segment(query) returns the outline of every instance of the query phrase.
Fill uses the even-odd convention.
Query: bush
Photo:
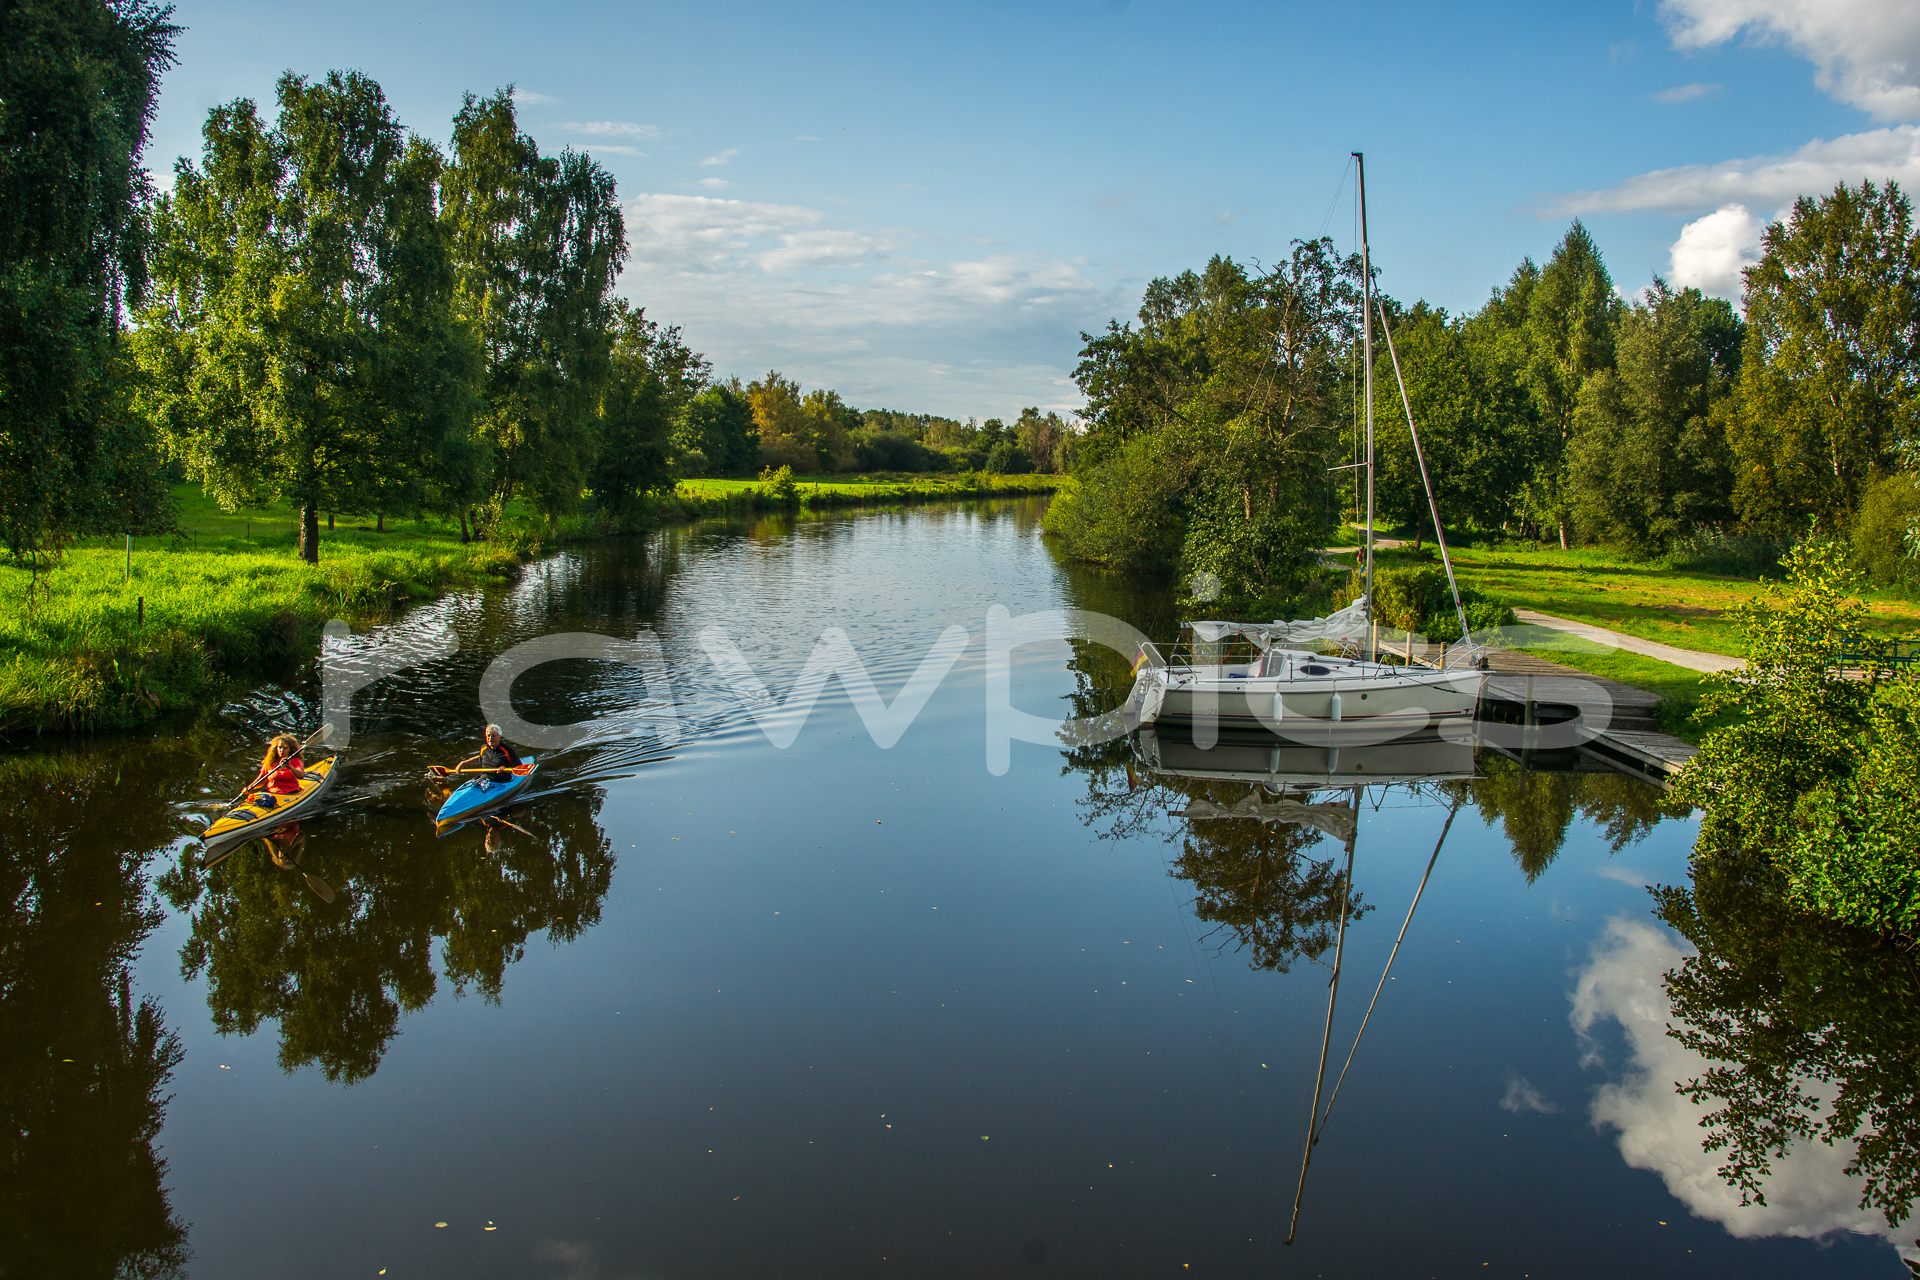
[[[763,469],[759,477],[764,486],[762,492],[776,504],[790,508],[797,508],[801,502],[791,466],[783,465],[777,468],[770,467]]]
[[[1169,576],[1179,564],[1184,521],[1176,492],[1164,482],[1151,451],[1151,441],[1142,438],[1102,459],[1072,488],[1061,492],[1049,506],[1042,526],[1048,534],[1058,537],[1073,558],[1154,576]]]
[[[1032,460],[1024,448],[1014,441],[1002,440],[990,450],[985,461],[984,470],[991,474],[1023,474],[1032,471]]]
[[[912,472],[938,471],[944,469],[947,461],[945,457],[929,450],[920,442],[898,432],[875,430],[856,433],[852,438],[855,459],[860,469],[872,471]]]
[[[1375,561],[1374,618],[1383,626],[1424,636],[1431,642],[1458,643],[1461,639],[1460,625],[1443,569],[1429,565],[1384,566]],[[1468,625],[1476,635],[1518,623],[1513,610],[1505,603],[1467,588],[1460,592]],[[1346,597],[1349,601],[1359,596],[1361,585],[1359,575],[1355,574]]]
[[[1667,556],[1668,563],[1673,568],[1746,577],[1774,577],[1779,575],[1781,558],[1792,548],[1792,541],[1734,533],[1719,528],[1699,528],[1675,540]]]
[[[1877,584],[1896,586],[1914,586],[1920,579],[1920,485],[1913,474],[1902,472],[1872,482],[1862,496],[1852,531],[1853,562]]]

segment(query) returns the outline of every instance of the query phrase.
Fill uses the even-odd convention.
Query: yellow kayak
[[[309,766],[300,775],[299,791],[293,793],[271,794],[271,808],[261,803],[261,793],[250,794],[242,803],[223,814],[208,827],[202,838],[203,850],[210,854],[266,834],[317,809],[321,798],[332,785],[337,757],[328,757]]]

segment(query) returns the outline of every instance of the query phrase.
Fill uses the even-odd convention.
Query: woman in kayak
[[[301,786],[301,774],[305,768],[299,754],[300,742],[291,735],[282,734],[272,738],[259,771],[266,778],[264,791],[254,796],[251,801],[260,807],[271,808],[278,803],[274,796],[298,794]]]
[[[517,754],[505,741],[501,731],[497,725],[488,724],[484,732],[485,747],[482,752],[461,761],[453,769],[457,771],[477,762],[481,768],[495,770],[487,779],[493,782],[507,782],[512,778],[511,769],[519,766],[521,761]]]

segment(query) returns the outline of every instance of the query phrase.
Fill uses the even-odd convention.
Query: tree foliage
[[[1763,532],[1800,532],[1811,516],[1831,526],[1845,523],[1875,470],[1890,470],[1916,436],[1920,389],[1920,235],[1914,231],[1910,201],[1894,182],[1878,188],[1870,180],[1855,188],[1842,183],[1820,200],[1802,197],[1785,219],[1766,228],[1762,260],[1747,272],[1747,336],[1740,378],[1740,406],[1729,435],[1736,468],[1736,499],[1745,522]]]
[[[1649,556],[1661,552],[1694,527],[1725,525],[1732,517],[1732,470],[1727,459],[1723,408],[1737,374],[1743,325],[1727,302],[1705,299],[1696,289],[1673,290],[1657,276],[1644,301],[1631,306],[1621,318],[1616,342],[1617,366],[1592,372],[1581,387],[1574,416],[1575,434],[1568,455],[1568,491],[1575,524],[1586,538],[1609,541]]]
[[[0,6],[0,537],[15,556],[29,555],[79,534],[150,529],[170,520],[151,435],[131,408],[132,378],[121,334],[122,306],[139,304],[146,286],[148,243],[143,213],[153,189],[140,161],[153,116],[160,76],[174,62],[172,8],[133,0],[8,0]]]
[[[1155,280],[1148,286],[1135,327],[1113,322],[1101,336],[1088,335],[1076,377],[1089,400],[1079,466],[1082,485],[1056,502],[1048,523],[1075,555],[1134,570],[1163,571],[1172,566],[1176,537],[1182,566],[1214,571],[1234,594],[1263,594],[1297,582],[1336,521],[1336,499],[1327,475],[1348,410],[1346,359],[1358,330],[1359,259],[1341,259],[1325,239],[1296,243],[1287,262],[1257,275],[1229,259],[1216,256],[1202,272]],[[1127,477],[1152,477],[1152,488],[1131,494]],[[1145,540],[1124,526],[1141,524],[1161,534]]]
[[[476,334],[481,350],[481,426],[497,457],[489,488],[497,504],[522,493],[550,517],[575,505],[595,457],[594,423],[612,370],[615,318],[613,287],[628,250],[614,180],[589,157],[569,150],[556,157],[542,157],[535,142],[519,130],[510,86],[485,99],[468,94],[456,118],[442,204],[458,274],[455,310]]]
[[[442,441],[463,431],[465,352],[446,312],[451,300],[443,240],[430,215],[435,158],[424,144],[409,145],[378,85],[357,72],[333,72],[317,83],[289,73],[277,83],[278,120],[270,127],[244,98],[210,112],[201,164],[179,162],[174,191],[156,206],[156,286],[135,343],[145,372],[145,406],[191,474],[229,507],[282,498],[301,511],[300,550],[308,562],[318,561],[318,512],[367,496],[385,502],[381,473],[437,454]]]

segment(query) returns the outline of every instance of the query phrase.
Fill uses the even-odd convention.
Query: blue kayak
[[[436,816],[436,823],[441,826],[466,821],[510,802],[524,793],[530,787],[537,760],[530,755],[522,758],[523,773],[516,773],[505,781],[496,781],[490,776],[477,777],[454,790],[442,805]]]

